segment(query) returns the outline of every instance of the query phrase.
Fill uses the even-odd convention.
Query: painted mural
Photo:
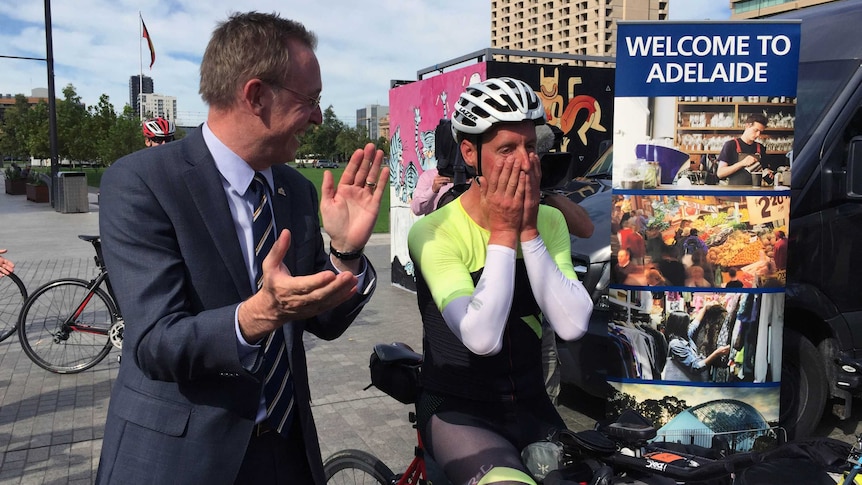
[[[409,229],[417,218],[410,209],[410,202],[419,177],[424,171],[437,166],[435,151],[435,130],[440,120],[450,118],[453,105],[468,85],[492,77],[508,76],[523,80],[532,86],[543,101],[549,122],[563,132],[562,148],[574,155],[574,166],[568,175],[579,175],[599,154],[601,144],[612,138],[608,127],[613,126],[613,85],[614,75],[612,69],[565,66],[545,66],[537,64],[498,62],[482,62],[394,88],[390,92],[390,177],[391,191],[390,222],[392,269],[392,284],[415,291],[415,282],[406,242]]]

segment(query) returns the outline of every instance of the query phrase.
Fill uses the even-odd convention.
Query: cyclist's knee
[[[522,471],[512,468],[500,466],[496,466],[487,472],[476,484],[477,485],[525,485],[536,485],[535,480]]]

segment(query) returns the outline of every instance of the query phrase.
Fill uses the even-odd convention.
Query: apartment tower
[[[491,0],[491,48],[499,49],[571,54],[585,56],[611,57],[616,55],[616,20],[666,20],[669,0]],[[498,60],[519,62],[566,63],[572,62],[556,59],[541,59],[510,55]],[[581,61],[580,65],[588,64]]]

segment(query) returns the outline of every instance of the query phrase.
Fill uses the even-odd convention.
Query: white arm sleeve
[[[512,303],[514,288],[515,260],[515,250],[504,246],[488,245],[485,268],[472,295],[460,297],[453,300],[443,309],[442,316],[451,330],[470,351],[478,355],[494,355],[502,349],[502,339]]]
[[[567,278],[556,265],[549,253],[541,237],[520,243],[533,295],[555,332],[564,340],[574,340],[580,338],[587,330],[589,320],[593,307],[591,297],[580,281]]]

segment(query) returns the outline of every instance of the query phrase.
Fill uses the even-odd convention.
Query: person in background
[[[743,282],[738,279],[737,270],[732,267],[728,269],[728,273],[729,279],[724,285],[725,288],[743,288],[744,286]]]
[[[781,270],[786,269],[787,263],[787,239],[784,231],[780,230],[774,231],[775,239],[773,247],[773,258],[775,262],[775,266],[777,270]]]
[[[413,193],[411,204],[411,209],[414,214],[418,216],[429,214],[437,208],[440,197],[454,185],[451,177],[440,175],[436,167],[432,167],[422,173],[419,178]]]
[[[544,123],[545,110],[530,85],[512,78],[494,78],[468,86],[457,102],[451,125],[465,162],[476,169],[475,181],[459,198],[417,221],[408,234],[408,249],[416,270],[417,298],[423,322],[422,392],[417,403],[418,428],[427,451],[443,469],[449,481],[454,484],[507,482],[536,483],[527,473],[519,453],[529,444],[546,438],[550,429],[566,427],[547,393],[542,373],[540,314],[547,316],[556,333],[565,340],[580,338],[586,331],[593,302],[572,268],[569,235],[560,211],[540,204],[540,164],[536,149],[536,124]]]
[[[720,180],[726,180],[729,185],[739,186],[744,185],[751,186],[752,182],[751,172],[756,172],[764,170],[761,164],[761,157],[766,154],[766,148],[757,140],[766,128],[768,120],[762,113],[755,113],[748,116],[744,122],[744,130],[742,135],[724,143],[718,157],[717,175]]]
[[[100,229],[104,258],[125,323],[123,355],[110,400],[96,483],[321,484],[326,482],[310,401],[310,389],[303,339],[310,334],[327,341],[341,336],[373,294],[377,274],[363,252],[377,218],[390,171],[381,165],[384,153],[369,144],[353,153],[336,186],[332,172],[324,172],[319,204],[316,186],[291,166],[303,132],[322,123],[320,66],[314,52],[317,38],[300,23],[273,14],[235,13],[216,27],[201,60],[199,90],[209,109],[206,122],[183,139],[121,158],[105,171],[101,185]],[[331,242],[327,254],[319,219]]]
[[[13,262],[1,256],[0,257],[0,277],[10,274],[14,272],[14,268],[15,266]],[[4,254],[8,251],[5,249],[0,249],[0,254]]]
[[[703,316],[707,307],[703,307],[695,318],[693,323],[686,312],[673,312],[668,315],[665,322],[665,334],[668,341],[668,351],[667,360],[662,373],[662,379],[670,381],[701,382],[707,381],[709,367],[719,362],[720,357],[730,353],[730,345],[724,345],[717,348],[709,355],[705,357],[698,353],[697,347],[690,335],[696,330],[697,324]]]
[[[142,131],[145,138],[145,143],[146,147],[152,147],[173,141],[176,129],[174,122],[161,117],[157,117],[146,120],[142,123]]]

